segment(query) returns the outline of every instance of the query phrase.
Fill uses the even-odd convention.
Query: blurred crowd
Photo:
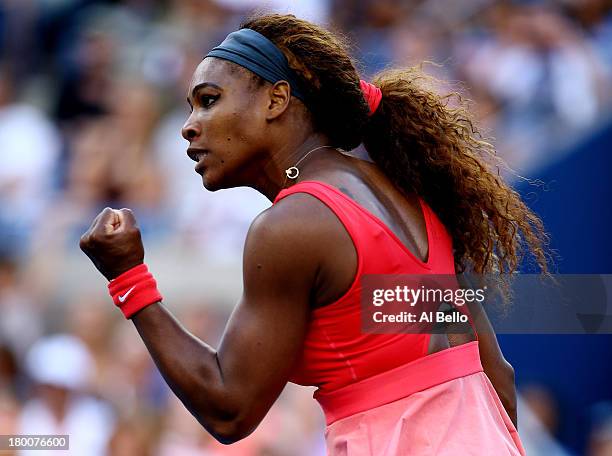
[[[332,27],[348,38],[364,79],[391,65],[416,65],[429,60],[424,68],[469,98],[484,133],[493,139],[500,155],[521,174],[557,158],[575,142],[609,121],[612,110],[612,1],[606,0],[310,0],[114,0],[0,0],[0,433],[69,433],[74,454],[149,455],[235,454],[248,455],[324,455],[321,414],[310,398],[312,391],[289,387],[259,430],[239,448],[216,445],[169,392],[132,327],[120,319],[98,291],[67,294],[65,285],[86,263],[74,263],[79,237],[99,210],[105,206],[133,208],[148,248],[184,252],[204,264],[238,263],[249,222],[270,203],[249,188],[206,193],[187,156],[180,129],[189,112],[185,97],[191,73],[204,54],[254,10],[288,12]],[[218,339],[230,310],[205,296],[192,296],[177,312],[193,333],[214,344]],[[612,411],[603,407],[586,450],[590,456],[612,455]],[[535,410],[554,414],[554,398],[533,393],[525,397]],[[554,418],[538,417],[554,436]]]

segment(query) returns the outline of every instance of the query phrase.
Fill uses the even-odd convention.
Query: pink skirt
[[[406,365],[326,394],[317,392],[315,396],[325,412],[327,426],[325,435],[330,456],[466,455],[524,456],[525,452],[517,432],[490,381],[482,369],[478,349],[479,342],[475,341],[429,355]]]

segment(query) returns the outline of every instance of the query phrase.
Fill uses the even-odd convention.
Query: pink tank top
[[[293,368],[290,381],[302,385],[319,387],[319,393],[323,394],[401,366],[427,355],[430,334],[370,334],[361,332],[360,307],[360,277],[365,274],[455,274],[454,262],[451,237],[441,222],[425,202],[419,198],[426,226],[429,250],[427,262],[423,262],[407,249],[393,232],[378,218],[333,186],[317,181],[304,181],[280,192],[273,204],[294,193],[306,193],[314,196],[330,208],[342,223],[353,241],[357,253],[358,265],[354,281],[347,292],[335,302],[312,310],[309,324],[302,352]]]

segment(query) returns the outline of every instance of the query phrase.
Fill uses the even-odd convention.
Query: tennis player
[[[109,282],[108,287],[116,305],[131,319],[168,384],[197,420],[219,441],[228,444],[248,436],[263,418],[288,382],[319,387],[315,395],[326,415],[328,451],[332,455],[524,455],[517,431],[514,374],[501,352],[487,319],[475,319],[474,337],[451,337],[444,334],[370,334],[360,331],[360,277],[365,274],[453,274],[461,272],[515,271],[522,245],[527,246],[542,269],[547,270],[541,222],[491,168],[492,146],[481,140],[465,109],[453,106],[424,86],[425,76],[417,69],[385,71],[371,83],[361,81],[344,45],[338,37],[323,28],[289,15],[269,15],[252,18],[207,54],[194,73],[187,98],[192,110],[181,132],[190,145],[187,152],[208,191],[248,185],[275,203],[254,220],[244,248],[244,289],[217,350],[186,331],[163,304],[153,276],[144,263],[144,251],[136,221],[130,209],[101,211],[79,244]],[[359,159],[346,153],[363,143],[372,161]]]

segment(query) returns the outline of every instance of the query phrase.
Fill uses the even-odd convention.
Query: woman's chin
[[[238,187],[244,185],[235,179],[231,174],[223,171],[227,170],[216,168],[205,168],[201,174],[203,186],[209,191],[214,191]]]
[[[219,180],[218,179],[214,179],[214,177],[210,176],[210,174],[205,171],[202,175],[202,182],[204,187],[209,191],[215,191],[223,188]]]
[[[210,180],[205,177],[205,175],[202,176],[202,181],[204,188],[205,188],[210,191],[214,191],[216,189],[215,187]]]

